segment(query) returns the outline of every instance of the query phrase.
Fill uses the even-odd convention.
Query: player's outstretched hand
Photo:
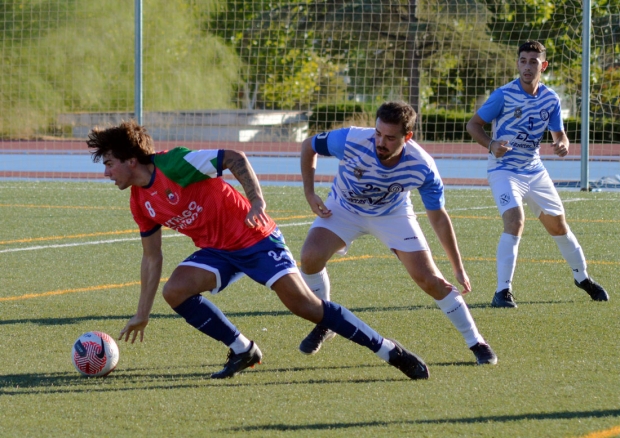
[[[315,194],[306,198],[312,210],[317,216],[325,218],[332,216],[331,210],[327,209],[319,195]]]
[[[462,294],[465,294],[471,291],[471,286],[469,278],[467,274],[467,273],[463,270],[459,272],[455,272],[455,275],[457,280],[463,287]]]
[[[496,158],[500,158],[502,157],[508,152],[512,150],[512,147],[508,146],[507,147],[508,141],[502,140],[493,140],[490,151]]]
[[[568,146],[562,141],[560,140],[551,144],[552,147],[554,151],[554,153],[560,157],[565,157],[568,153]]]
[[[123,336],[126,343],[129,339],[130,335],[133,333],[131,341],[132,345],[136,339],[138,334],[140,334],[140,342],[142,342],[144,337],[144,330],[148,324],[148,319],[144,320],[136,315],[129,320],[124,329],[121,330],[118,340],[123,340]]]

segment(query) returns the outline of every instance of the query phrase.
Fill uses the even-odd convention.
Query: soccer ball
[[[115,369],[119,359],[119,349],[114,339],[107,334],[99,331],[91,331],[81,335],[74,343],[72,351],[72,362],[78,372],[85,376],[106,376]]]

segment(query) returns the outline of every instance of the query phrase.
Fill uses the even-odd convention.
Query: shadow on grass
[[[553,301],[549,300],[541,301],[543,300],[535,301],[518,301],[518,306],[521,307],[530,306],[549,305],[573,304],[577,301],[573,300],[568,300],[559,300]],[[502,312],[507,311],[515,311],[515,309],[511,309],[499,308],[492,307],[490,301],[487,303],[468,303],[468,307],[471,309],[491,309],[494,311]]]
[[[0,326],[4,325],[25,324],[35,324],[43,326],[76,324],[89,321],[110,320],[120,320],[125,321],[131,318],[133,315],[95,315],[75,317],[11,319],[0,321]],[[424,310],[440,310],[433,303],[428,305],[396,306],[386,306],[350,307],[349,310],[355,314],[361,314],[369,312],[417,311]],[[286,310],[247,311],[235,312],[227,312],[226,309],[221,309],[228,318],[256,317],[265,316],[292,316],[291,312]],[[539,305],[552,305],[574,303],[573,299],[566,301],[520,301],[518,306]],[[467,305],[471,309],[492,309],[496,311],[502,312],[506,309],[496,309],[491,307],[490,303],[475,303]],[[182,318],[174,313],[166,314],[151,314],[150,319],[161,319]]]
[[[616,417],[620,416],[620,409],[607,409],[609,410],[548,412],[544,413],[529,413],[509,415],[480,416],[467,418],[447,418],[432,420],[379,421],[358,422],[346,423],[319,423],[302,425],[286,424],[274,424],[250,426],[236,427],[219,429],[219,431],[226,432],[255,432],[294,431],[339,430],[353,428],[358,428],[379,427],[383,428],[397,425],[450,424],[505,423],[526,420],[565,420],[585,418],[599,418]]]
[[[12,374],[0,376],[0,395],[10,395],[55,394],[70,393],[160,390],[206,387],[232,387],[325,384],[366,384],[376,382],[405,382],[411,380],[401,376],[394,370],[397,377],[379,378],[316,379],[260,381],[250,380],[254,377],[258,377],[276,373],[286,373],[339,370],[358,370],[362,368],[380,368],[390,369],[388,365],[380,363],[369,365],[290,367],[286,368],[248,370],[231,379],[219,380],[211,380],[210,375],[221,367],[221,363],[205,365],[213,370],[202,372],[179,372],[183,367],[139,368],[118,370],[105,377],[85,377],[73,372]]]
[[[133,317],[133,315],[91,315],[76,317],[40,318],[29,318],[4,320],[0,321],[0,325],[33,324],[44,326],[61,325],[69,325],[92,321],[111,320],[117,320],[126,321]],[[276,316],[291,315],[291,313],[286,311],[267,311],[265,312],[234,312],[226,313],[227,317],[260,316]],[[182,320],[180,316],[175,313],[165,314],[155,313],[150,315],[150,319],[173,319],[178,318]]]
[[[106,320],[129,320],[134,315],[88,315],[90,316],[49,318],[29,318],[4,320],[0,321],[0,325],[31,324],[35,324],[44,326],[55,325],[68,325],[91,321]],[[354,313],[377,312],[404,311],[427,310],[438,309],[433,304],[426,306],[385,306],[379,307],[375,306],[369,307],[348,308]],[[292,316],[291,312],[287,310],[248,311],[236,312],[228,312],[224,309],[221,309],[228,318],[271,316]],[[150,315],[150,319],[161,319],[182,318],[175,313],[166,314],[156,313]]]

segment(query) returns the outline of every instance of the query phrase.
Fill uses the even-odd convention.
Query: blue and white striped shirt
[[[335,199],[347,210],[361,215],[372,216],[386,215],[396,211],[400,208],[411,208],[410,191],[415,188],[419,191],[425,208],[429,210],[438,210],[445,204],[443,183],[432,157],[416,143],[411,140],[406,143],[399,163],[393,167],[384,167],[377,157],[375,149],[375,128],[366,128],[352,127],[315,135],[312,140],[313,149],[316,153],[326,156],[334,156],[340,160],[339,166],[329,195]]]
[[[521,86],[520,80],[517,79],[495,90],[477,113],[486,123],[492,122],[492,139],[497,140],[506,140],[513,149],[500,158],[496,158],[493,154],[489,154],[487,172],[505,170],[520,174],[535,174],[545,169],[541,160],[539,152],[541,139],[547,128],[554,132],[563,131],[560,101],[558,96],[553,90],[540,83],[536,97],[526,93]]]

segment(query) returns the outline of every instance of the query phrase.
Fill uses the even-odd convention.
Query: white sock
[[[511,290],[512,281],[516,266],[520,237],[512,235],[506,233],[502,233],[497,248],[496,256],[497,276],[497,292],[507,288]]]
[[[330,301],[330,282],[329,277],[327,273],[326,268],[324,268],[317,273],[313,274],[306,274],[301,272],[302,277],[308,286],[317,297],[325,301]]]
[[[389,352],[393,350],[395,348],[395,344],[391,341],[388,339],[384,338],[380,348],[375,354],[385,361],[389,361]]]
[[[562,236],[552,236],[556,243],[561,253],[571,268],[573,272],[574,279],[580,282],[588,278],[586,267],[586,261],[582,249],[573,233],[569,230],[567,234]]]
[[[457,290],[453,289],[443,300],[435,300],[438,306],[450,320],[463,336],[468,347],[472,347],[478,343],[485,343],[484,339],[480,334],[465,302],[462,296]]]
[[[251,341],[246,338],[243,334],[241,334],[233,341],[233,343],[228,346],[230,348],[235,352],[233,353],[238,354],[246,352],[250,349],[251,345]]]

